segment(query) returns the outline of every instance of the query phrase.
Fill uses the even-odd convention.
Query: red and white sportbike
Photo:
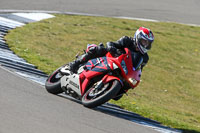
[[[90,108],[93,108],[102,104],[112,99],[117,100],[121,98],[130,88],[135,88],[139,84],[141,75],[141,66],[143,59],[139,54],[135,52],[131,52],[128,48],[125,48],[120,56],[116,57],[112,56],[112,54],[108,52],[105,56],[90,60],[86,63],[81,65],[80,66],[76,75],[68,70],[69,66],[65,65],[59,68],[50,75],[47,80],[45,86],[49,93],[56,94],[64,92],[68,95],[80,100],[81,100],[83,105]]]

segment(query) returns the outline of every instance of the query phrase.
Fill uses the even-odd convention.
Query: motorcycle
[[[122,54],[116,57],[109,52],[103,57],[101,57],[89,60],[87,63],[80,65],[79,69],[78,69],[77,73],[73,73],[69,71],[69,65],[67,64],[59,68],[50,75],[47,79],[45,84],[46,90],[50,93],[54,94],[58,94],[63,92],[67,95],[71,96],[81,101],[84,106],[89,108],[93,108],[105,103],[111,99],[117,100],[121,98],[130,88],[135,88],[140,83],[141,73],[141,65],[144,59],[136,52],[132,52],[127,48],[125,48]]]

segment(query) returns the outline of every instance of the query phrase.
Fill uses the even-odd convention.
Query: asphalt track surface
[[[88,109],[77,103],[58,96],[48,94],[43,87],[7,71],[7,70],[0,68],[0,133],[21,133],[44,132],[52,133],[56,132],[78,133],[78,132],[85,133],[125,133],[155,133],[156,131],[150,128],[139,125],[133,122],[103,113],[97,110]],[[72,0],[68,1],[64,0],[11,0],[1,0],[0,5],[0,10],[35,10],[69,12],[96,14],[108,16],[121,16],[141,18],[154,19],[162,21],[171,21],[190,24],[200,24],[200,0],[168,0],[164,2],[157,0],[142,0],[138,1],[134,0],[89,0],[85,1],[81,0]]]
[[[0,120],[0,133],[57,133],[95,133],[134,133],[156,133],[156,131],[150,128],[144,127],[132,122],[109,115],[102,113],[98,111],[86,108],[81,105],[80,104],[64,98],[47,93],[45,89],[41,86],[35,83],[31,82],[5,70],[1,68],[0,71],[0,79],[1,83],[0,96]]]
[[[138,0],[83,0],[1,0],[0,5],[0,10],[38,10],[51,11],[70,12],[96,14],[108,16],[124,16],[129,17],[140,18],[153,19],[163,21],[171,21],[175,22],[200,25],[200,0]]]

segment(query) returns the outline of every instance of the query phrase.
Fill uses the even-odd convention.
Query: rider
[[[104,47],[102,43],[101,44],[97,46],[93,46],[91,45],[88,49],[85,54],[84,54],[78,59],[70,63],[69,64],[69,69],[74,73],[76,73],[78,69],[80,64],[84,63],[91,59],[103,56],[109,51],[109,52],[113,53],[117,52],[117,49],[122,49],[127,48],[132,51],[137,52],[143,57],[143,62],[141,66],[141,69],[146,65],[149,59],[147,52],[151,49],[152,43],[154,40],[154,36],[151,30],[147,28],[143,27],[140,27],[135,33],[134,37],[133,38],[131,37],[124,36],[117,41],[115,42],[108,42],[107,44],[107,48]]]

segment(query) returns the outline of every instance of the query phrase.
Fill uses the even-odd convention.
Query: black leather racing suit
[[[107,43],[107,47],[108,51],[115,52],[117,48],[118,49],[122,49],[127,48],[132,51],[134,52],[138,52],[139,55],[143,58],[143,62],[141,66],[141,69],[146,65],[149,59],[149,57],[147,53],[143,54],[142,54],[138,51],[136,49],[136,44],[134,38],[126,36],[123,36],[123,37],[118,40],[119,41],[113,42],[109,42]]]
[[[134,52],[136,52],[143,58],[143,62],[141,66],[141,69],[146,65],[149,59],[149,57],[147,53],[143,55],[138,51],[136,49],[136,44],[133,38],[125,36],[121,38],[118,41],[114,42],[109,42],[107,43],[107,47],[106,49],[102,43],[96,47],[91,47],[85,54],[81,55],[78,59],[74,61],[69,64],[70,65],[70,69],[72,72],[76,72],[78,68],[79,65],[86,62],[91,59],[93,59],[99,57],[105,56],[105,55],[108,51],[112,53],[116,53],[118,50],[116,49],[119,49],[124,50],[122,49],[127,48]]]

